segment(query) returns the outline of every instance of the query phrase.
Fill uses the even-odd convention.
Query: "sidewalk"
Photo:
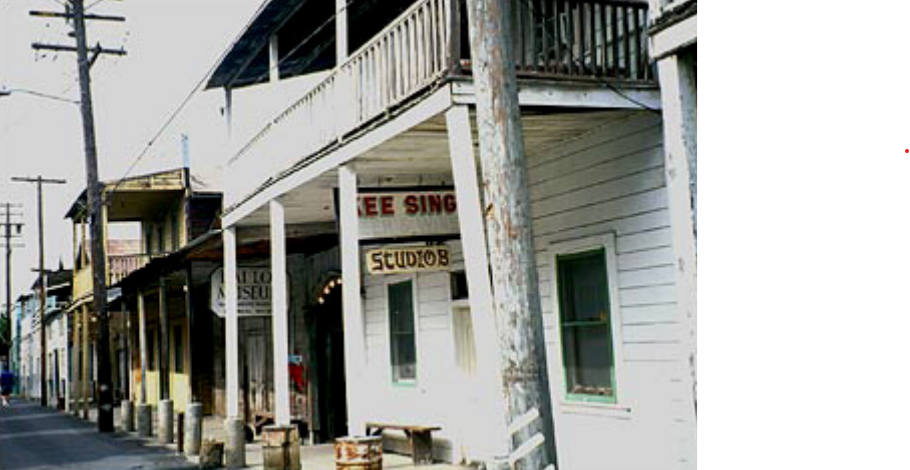
[[[302,468],[306,470],[336,470],[334,459],[334,447],[331,443],[312,446],[301,446]],[[383,458],[383,469],[390,469],[452,470],[470,470],[472,467],[442,463],[418,467],[413,465],[410,456],[384,453]],[[135,433],[125,433],[120,430],[120,414],[119,407],[115,409],[115,424],[119,430],[114,434],[121,436],[126,436],[130,439],[139,442],[148,447],[157,447],[169,450],[174,457],[184,458],[194,466],[198,464],[198,457],[178,455],[176,444],[160,445],[154,436],[150,438],[141,438]],[[222,418],[215,416],[206,416],[203,421],[203,439],[209,439],[224,440]],[[246,444],[246,468],[258,470],[263,468],[261,443],[258,439],[252,443]],[[90,409],[89,416],[91,422],[96,422],[96,409]],[[153,431],[156,427],[157,419],[155,410],[153,410]]]

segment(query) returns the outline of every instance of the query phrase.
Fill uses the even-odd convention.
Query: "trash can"
[[[344,437],[336,439],[335,450],[336,470],[382,470],[382,436],[373,436],[371,437]]]

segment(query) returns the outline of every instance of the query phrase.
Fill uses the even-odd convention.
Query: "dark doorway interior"
[[[339,285],[320,296],[323,302],[308,311],[307,325],[311,326],[308,330],[312,347],[310,368],[312,384],[315,396],[312,431],[314,440],[318,443],[330,442],[336,438],[347,434],[346,386],[345,379],[344,342],[342,315],[341,290]]]

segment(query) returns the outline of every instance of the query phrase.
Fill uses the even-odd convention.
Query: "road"
[[[44,409],[32,402],[15,400],[8,408],[0,408],[0,469],[5,470],[27,469],[31,470],[58,469],[89,470],[172,470],[193,468],[186,460],[168,450],[144,445],[142,441],[121,433],[103,435],[98,433],[94,423],[87,423],[72,416],[54,410]]]

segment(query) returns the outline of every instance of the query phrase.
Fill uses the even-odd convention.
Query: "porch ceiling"
[[[359,185],[363,187],[451,184],[451,164],[449,158],[449,145],[444,113],[431,118],[356,158],[354,162],[358,173]],[[602,110],[592,111],[580,110],[555,112],[553,108],[523,109],[522,121],[525,141],[525,152],[530,155],[546,152],[555,146],[623,118],[637,111],[623,110]],[[285,206],[286,224],[335,221],[334,189],[337,185],[337,170],[333,168],[307,183],[284,194],[281,199]],[[239,222],[239,226],[260,226],[269,224],[268,205],[263,205]],[[478,141],[475,115],[472,110],[472,127],[475,149]],[[479,160],[479,149],[474,153]]]

